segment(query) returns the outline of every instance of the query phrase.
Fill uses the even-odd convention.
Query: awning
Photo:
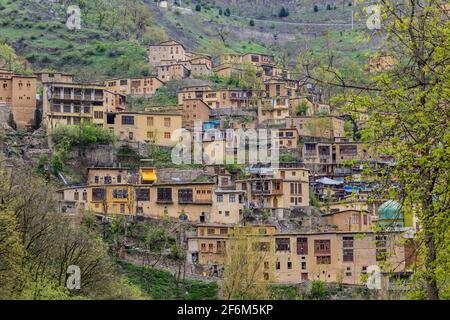
[[[318,179],[316,182],[327,185],[339,185],[344,183],[339,181],[338,181],[325,177],[324,178]]]
[[[154,172],[142,172],[142,181],[156,181],[157,179],[156,173]]]

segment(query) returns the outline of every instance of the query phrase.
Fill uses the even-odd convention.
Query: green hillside
[[[281,62],[295,64],[297,56],[304,56],[304,52],[310,52],[319,57],[332,50],[336,63],[345,69],[353,70],[355,62],[361,69],[373,45],[366,41],[366,31],[362,29],[352,31],[348,26],[319,25],[312,26],[295,24],[303,21],[319,23],[335,22],[340,23],[346,22],[351,8],[344,3],[335,9],[326,10],[325,3],[317,2],[319,9],[317,13],[310,8],[313,2],[307,1],[278,1],[269,5],[267,1],[183,0],[180,7],[174,7],[170,10],[160,8],[155,0],[80,0],[76,1],[62,0],[57,1],[43,0],[0,0],[0,43],[6,43],[15,49],[17,53],[31,63],[34,70],[49,69],[75,73],[78,80],[86,81],[108,77],[149,75],[153,70],[146,62],[146,46],[171,38],[182,42],[189,50],[217,55],[224,52],[255,52],[275,54]],[[82,30],[72,31],[66,27],[67,7],[75,3],[81,8]],[[281,17],[276,13],[284,7],[289,15]]]

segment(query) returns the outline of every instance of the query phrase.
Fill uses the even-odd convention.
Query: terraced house
[[[36,103],[36,84],[37,80],[36,76],[20,75],[5,69],[0,69],[0,108],[2,111],[3,117],[7,120],[12,117],[13,120],[18,129],[26,129],[36,125],[35,123]]]
[[[117,92],[107,90],[103,85],[74,83],[64,83],[51,82],[44,83],[43,92],[43,125],[49,129],[54,128],[61,124],[66,125],[74,125],[83,122],[95,123],[100,125],[104,125],[104,117],[107,112],[117,112],[125,109],[125,95]]]
[[[120,140],[131,142],[150,143],[160,146],[174,146],[178,141],[179,137],[177,138],[175,134],[177,129],[182,128],[182,115],[178,113],[134,112],[122,111],[124,112],[107,113],[105,127],[108,128],[116,134]]]
[[[76,186],[60,190],[60,198],[66,213],[75,214],[88,209],[100,214],[120,215],[118,214],[158,218],[166,216],[175,219],[200,223],[212,222],[217,223],[238,223],[242,217],[242,213],[244,204],[243,191],[221,190],[216,188],[215,181],[186,181],[158,179],[157,169],[150,167],[143,167],[138,170],[133,170],[126,168],[116,168],[89,168],[87,184],[83,186]]]
[[[110,79],[105,81],[104,84],[108,89],[114,91],[119,92],[125,95],[138,96],[142,96],[146,97],[149,96],[153,96],[160,87],[164,86],[164,82],[157,77],[144,77],[140,78],[126,78]]]
[[[279,232],[275,226],[269,225],[252,225],[261,244],[252,250],[262,250],[265,255],[260,272],[264,274],[264,278],[272,283],[283,284],[297,284],[306,281],[317,280],[347,284],[358,285],[364,284],[370,266],[383,265],[392,275],[401,274],[407,269],[411,261],[407,254],[411,244],[404,241],[402,232],[387,232],[382,234],[370,232],[332,232],[310,233],[289,233]],[[197,232],[189,236],[187,263],[204,269],[211,275],[221,275],[225,261],[225,253],[230,241],[234,241],[229,237],[233,226],[210,224],[203,224],[196,227]]]

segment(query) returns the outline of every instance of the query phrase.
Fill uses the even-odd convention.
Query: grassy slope
[[[6,0],[0,0],[0,41],[5,41],[13,46],[19,54],[32,63],[34,70],[49,69],[76,73],[79,77],[92,79],[104,76],[113,76],[123,74],[139,73],[145,60],[145,48],[139,44],[124,40],[117,40],[107,32],[94,29],[84,28],[80,31],[74,32],[66,28],[61,12],[52,16],[46,15],[50,10],[50,5],[46,3]],[[122,61],[122,65],[117,65],[118,59]]]
[[[136,76],[149,73],[151,69],[146,64],[145,46],[132,41],[117,39],[107,32],[94,29],[83,29],[77,32],[72,32],[66,28],[64,18],[64,8],[60,6],[54,14],[50,14],[50,1],[0,0],[0,41],[5,40],[14,47],[19,54],[31,62],[34,70],[51,69],[74,73],[81,79],[86,80],[129,75]],[[146,0],[152,11],[158,24],[164,27],[169,35],[181,41],[191,50],[208,51],[214,42],[218,40],[216,27],[220,25],[230,26],[232,31],[227,42],[227,52],[256,52],[277,54],[281,52],[280,48],[287,48],[293,58],[308,48],[321,55],[331,44],[339,63],[345,62],[362,64],[366,62],[370,47],[368,43],[363,41],[365,36],[364,31],[342,31],[319,29],[311,30],[284,24],[259,23],[254,27],[249,26],[248,19],[219,15],[219,6],[224,9],[231,1],[217,0],[215,6],[204,5],[199,13],[195,9],[191,15],[178,14],[158,9],[153,1]],[[242,12],[235,12],[232,5],[232,14],[248,15],[253,11],[255,19],[264,14],[263,19],[282,21],[305,21],[324,22],[328,20],[342,22],[350,9],[346,6],[332,11],[324,10],[314,14],[310,9],[311,3],[303,0],[299,10],[291,8],[289,18],[279,19],[270,15],[277,11],[272,6],[268,6],[265,0],[255,1],[236,1]],[[268,35],[280,33],[295,36],[295,41],[281,41],[274,43],[269,43],[256,36],[252,36],[253,32]],[[194,9],[196,1],[183,1],[183,5],[189,5]],[[282,1],[275,6],[283,4],[290,5],[293,1]],[[249,5],[254,9],[247,12]]]
[[[149,294],[152,299],[161,300],[183,299],[188,300],[214,300],[218,299],[218,287],[216,283],[208,283],[192,280],[186,280],[179,294],[177,295],[176,281],[173,275],[166,271],[154,269],[145,269],[145,277],[150,280],[148,282],[144,280],[142,269],[141,267],[131,263],[123,261],[118,261],[118,264],[121,268],[124,274],[129,278],[132,283],[136,285],[145,292]]]

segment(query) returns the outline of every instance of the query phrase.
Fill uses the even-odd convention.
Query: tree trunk
[[[427,271],[426,280],[426,286],[428,298],[430,300],[439,300],[439,290],[437,284],[436,278],[433,273],[433,271],[430,275],[430,271],[435,268],[431,265],[435,262],[436,258],[435,246],[433,236],[427,233],[426,238],[426,245],[427,249],[426,258],[426,262],[425,266]]]

